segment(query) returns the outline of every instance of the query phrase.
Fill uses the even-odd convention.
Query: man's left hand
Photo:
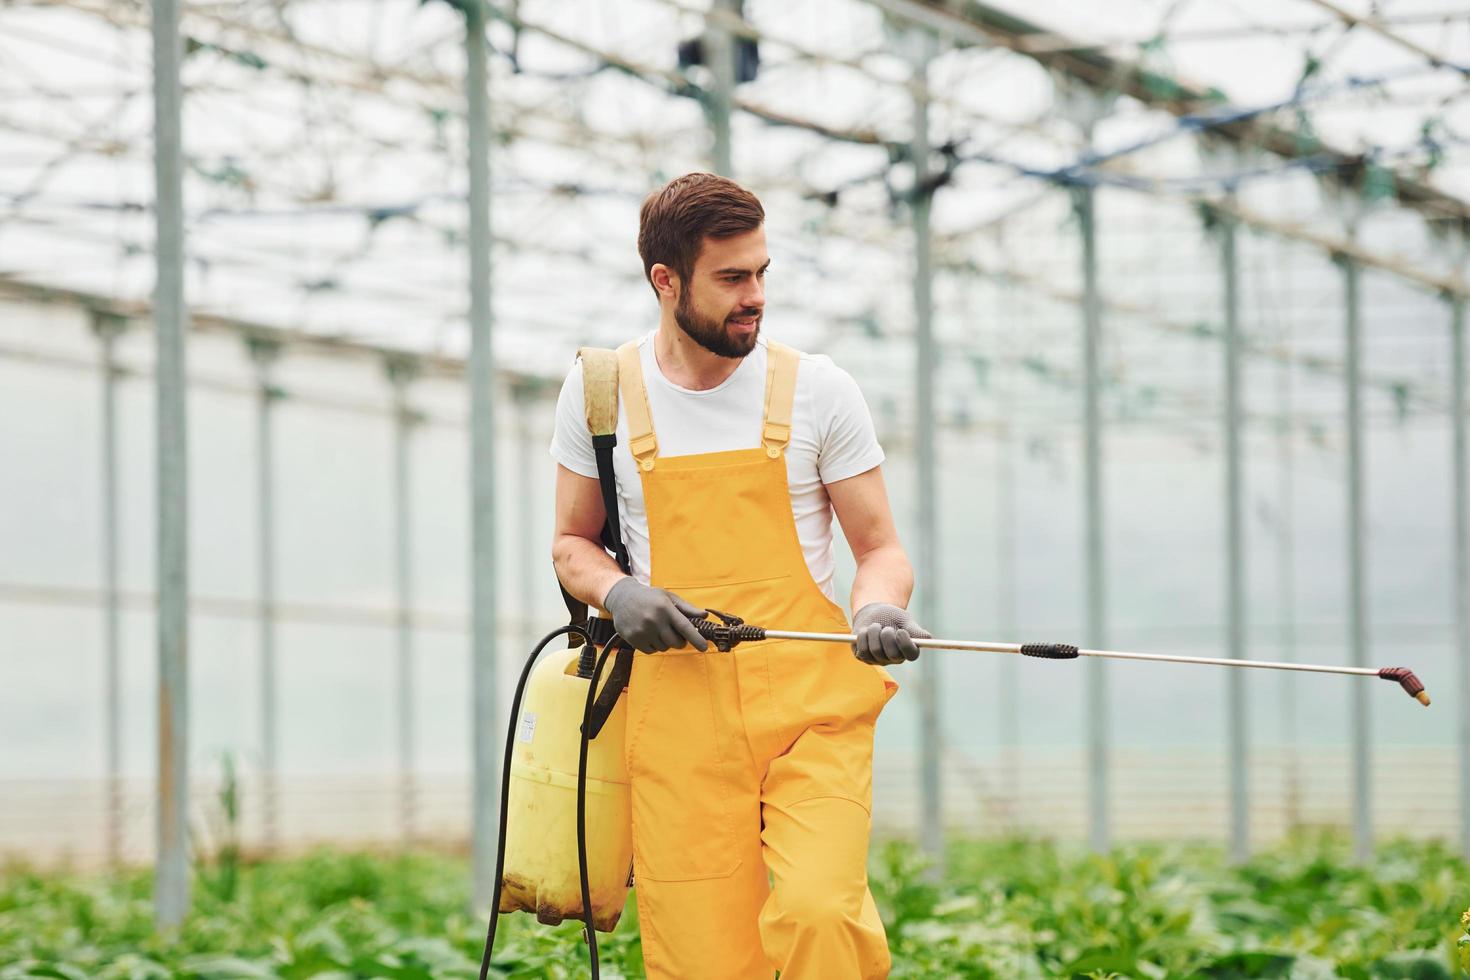
[[[920,651],[913,638],[930,638],[931,634],[918,625],[906,609],[889,603],[873,602],[865,605],[854,615],[852,630],[857,640],[851,645],[857,660],[872,664],[888,665],[917,660]]]

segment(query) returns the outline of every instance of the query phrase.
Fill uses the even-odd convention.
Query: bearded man
[[[610,616],[618,633],[638,651],[629,684],[626,750],[631,792],[635,890],[648,977],[710,980],[870,978],[886,977],[890,966],[886,937],[867,884],[874,723],[898,687],[883,666],[917,659],[914,637],[928,636],[906,612],[914,575],[897,535],[882,475],[883,453],[859,387],[829,357],[798,352],[762,336],[768,254],[762,205],[750,192],[724,177],[698,172],[675,179],[649,196],[641,208],[638,249],[660,309],[657,328],[620,347],[617,441],[613,457],[619,516],[632,574],[625,574],[602,546],[604,508],[592,439],[586,427],[580,362],[561,388],[551,452],[558,465],[553,559],[565,590]],[[856,634],[852,649],[818,642],[768,641],[717,654],[692,625],[710,607],[777,629]],[[856,560],[849,620],[834,596],[834,513]]]

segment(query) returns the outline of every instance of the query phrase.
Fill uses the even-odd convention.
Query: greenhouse
[[[1034,0],[571,0],[6,0],[0,17],[0,976],[474,976],[495,886],[503,756],[517,682],[535,643],[568,620],[552,554],[558,514],[557,403],[580,348],[614,348],[661,326],[638,241],[644,200],[683,173],[722,173],[760,198],[769,258],[762,337],[830,360],[857,384],[883,453],[882,473],[915,583],[907,611],[935,637],[1352,670],[1409,667],[1427,690],[1428,710],[1377,679],[1334,672],[936,649],[887,669],[899,686],[873,736],[869,878],[896,976],[1452,976],[1470,963],[1470,831],[1470,476],[1464,338],[1470,283],[1470,7],[1458,0]],[[509,916],[493,962],[504,976],[583,976],[587,950],[576,929]],[[599,939],[603,970],[644,976],[635,898],[620,927]],[[859,563],[836,521],[834,599],[848,614]]]

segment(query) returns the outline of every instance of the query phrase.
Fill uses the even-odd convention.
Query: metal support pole
[[[997,497],[997,539],[998,605],[997,628],[1001,635],[1016,635],[1015,530],[1016,439],[1013,418],[1006,419],[996,450],[1001,456],[996,475]],[[1008,660],[1001,663],[1000,700],[998,716],[1001,737],[1002,759],[1008,812],[1014,829],[1019,827],[1020,785],[1020,666],[1018,661]]]
[[[259,631],[262,752],[262,840],[267,853],[273,853],[279,848],[279,734],[277,692],[276,621],[275,476],[274,471],[273,408],[280,395],[273,383],[273,366],[279,354],[279,342],[250,336],[246,344],[257,371],[257,403],[256,420],[257,466],[258,627]]]
[[[1011,363],[1009,346],[999,334],[1000,325],[1010,323],[1015,314],[1009,301],[1012,290],[1000,280],[993,283],[998,299],[995,318],[994,348],[999,356],[993,361],[997,378],[1004,377],[1004,383],[997,383],[997,408],[1003,422],[996,448],[999,457],[996,476],[997,594],[997,628],[1001,635],[1015,635],[1017,630],[1016,551],[1016,493],[1018,446],[1017,415],[1014,405],[1014,378]],[[998,719],[1007,800],[1012,829],[1020,827],[1020,663],[1009,659],[1000,664]]]
[[[1289,356],[1280,362],[1277,369],[1278,524],[1277,564],[1280,660],[1294,661],[1296,645],[1295,609],[1294,517],[1295,511],[1292,378],[1292,360]],[[1296,679],[1292,672],[1284,672],[1279,689],[1285,766],[1284,781],[1285,820],[1288,828],[1293,830],[1301,824],[1301,781],[1297,718]],[[1283,350],[1290,351],[1289,318],[1282,314],[1278,345]],[[1283,255],[1283,268],[1289,272],[1290,265]]]
[[[393,460],[394,473],[393,518],[394,581],[395,589],[397,757],[400,831],[405,845],[415,842],[417,830],[417,802],[415,734],[415,692],[413,630],[412,551],[412,489],[410,466],[413,430],[418,420],[407,400],[407,388],[416,373],[414,362],[407,358],[391,358],[386,366],[394,401]]]
[[[1465,389],[1465,301],[1455,296],[1451,301],[1453,381],[1452,403],[1453,421],[1455,561],[1456,633],[1455,653],[1458,661],[1459,796],[1461,847],[1464,856],[1470,860],[1470,512],[1466,509],[1470,500],[1470,488],[1467,484],[1467,468],[1470,464],[1470,451],[1467,447]]]
[[[489,163],[489,104],[485,0],[465,0],[466,27],[469,184],[469,264],[471,353],[469,362],[472,526],[472,753],[474,770],[472,794],[472,902],[477,911],[485,910],[493,897],[498,813],[499,724],[495,651],[496,629],[494,446],[494,360],[492,346]]]
[[[707,63],[713,78],[713,86],[707,99],[706,110],[712,133],[712,164],[716,173],[729,177],[733,176],[731,122],[733,108],[733,96],[736,80],[734,37],[723,24],[719,15],[740,17],[740,0],[714,0],[711,11],[714,16],[708,17],[704,43]]]
[[[1241,347],[1239,319],[1236,221],[1227,209],[1215,213],[1221,248],[1225,322],[1224,369],[1227,527],[1227,572],[1228,656],[1239,660],[1245,657],[1245,624],[1246,618],[1242,457],[1241,434],[1242,415],[1240,373]],[[1237,671],[1227,675],[1227,732],[1229,763],[1230,809],[1230,857],[1239,864],[1249,859],[1249,805],[1247,727],[1245,677]]]
[[[100,343],[99,364],[102,384],[101,497],[103,525],[102,546],[102,570],[104,601],[104,753],[106,761],[106,848],[109,867],[119,867],[122,855],[122,813],[121,636],[120,626],[118,516],[119,483],[117,473],[117,367],[115,359],[115,339],[126,327],[126,321],[115,315],[95,312],[91,323]]]
[[[1107,645],[1105,610],[1105,570],[1101,459],[1100,362],[1102,321],[1097,269],[1094,188],[1078,184],[1071,189],[1082,243],[1084,343],[1084,460],[1085,482],[1086,593],[1087,597],[1085,632],[1089,644],[1100,647]],[[1109,757],[1106,673],[1103,662],[1094,659],[1087,664],[1086,695],[1089,748],[1089,842],[1094,851],[1103,852],[1110,846],[1108,769]]]
[[[187,481],[184,260],[180,62],[182,58],[179,0],[153,0],[155,174],[157,275],[154,306],[157,353],[157,505],[158,509],[157,626],[159,660],[158,721],[158,793],[156,825],[155,915],[158,929],[171,932],[183,921],[189,906],[187,797],[188,793],[188,656]]]
[[[519,649],[528,653],[536,643],[532,615],[534,607],[535,591],[532,584],[538,564],[535,545],[533,506],[534,494],[534,474],[537,470],[533,433],[532,413],[536,403],[537,385],[528,379],[516,383],[512,389],[516,411],[518,463],[517,470],[518,549],[519,557],[517,576],[520,585],[518,606],[521,612]]]
[[[939,587],[936,516],[937,506],[934,397],[936,359],[932,320],[933,314],[930,216],[934,191],[929,163],[928,64],[934,53],[935,38],[925,30],[915,29],[919,49],[913,70],[917,85],[913,111],[913,143],[914,186],[911,204],[915,254],[916,367],[918,500],[918,621],[931,632],[940,628]],[[941,718],[939,661],[933,656],[918,659],[921,772],[921,846],[932,863],[932,875],[942,877],[944,870],[943,804],[941,774]]]
[[[1365,523],[1360,366],[1360,289],[1358,264],[1349,256],[1337,256],[1344,278],[1346,351],[1345,362],[1347,449],[1349,600],[1351,665],[1364,668],[1368,663],[1366,590]],[[1371,858],[1373,846],[1371,803],[1371,759],[1368,692],[1360,685],[1354,685],[1350,695],[1350,717],[1353,770],[1353,804],[1354,850],[1357,860],[1365,862]]]

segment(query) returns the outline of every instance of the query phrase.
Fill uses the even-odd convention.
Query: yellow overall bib
[[[874,721],[898,687],[883,668],[857,661],[847,645],[768,640],[723,653],[690,648],[635,657],[630,681],[626,749],[631,791],[635,889],[647,976],[653,980],[768,980],[778,968],[783,980],[820,980],[886,977],[891,965],[884,930],[866,882]],[[847,618],[812,579],[796,533],[785,463],[799,353],[770,342],[761,445],[750,449],[660,458],[635,341],[619,349],[620,392],[628,423],[629,448],[638,465],[645,501],[651,552],[651,582],[699,606],[733,613],[754,624],[800,631],[849,632]]]

